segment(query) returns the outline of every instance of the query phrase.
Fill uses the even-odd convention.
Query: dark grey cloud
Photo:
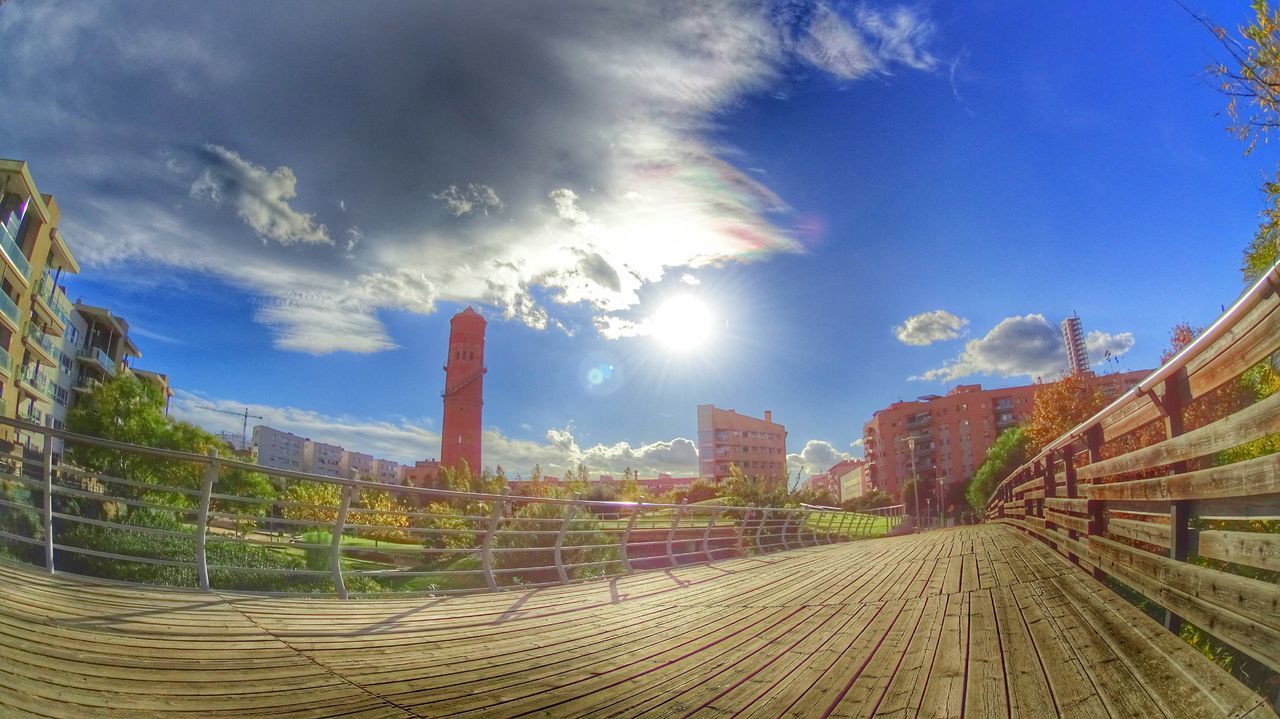
[[[537,297],[587,304],[602,316],[634,308],[640,288],[677,269],[765,258],[800,248],[779,226],[787,206],[766,187],[722,159],[730,154],[707,137],[719,113],[745,97],[788,81],[787,65],[800,62],[845,82],[901,68],[928,70],[930,21],[918,10],[888,7],[851,10],[816,0],[806,3],[550,0],[364,4],[347,2],[106,3],[12,1],[0,13],[0,96],[6,100],[0,147],[32,163],[40,184],[61,198],[65,234],[84,263],[102,272],[145,265],[183,268],[233,282],[263,300],[256,318],[275,330],[278,347],[308,352],[375,351],[395,345],[376,317],[384,308],[431,313],[439,300],[488,302],[509,318],[541,328],[560,324]]]

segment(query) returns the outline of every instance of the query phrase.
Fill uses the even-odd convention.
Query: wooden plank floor
[[[453,716],[855,717],[872,716],[1180,717],[1275,716],[1263,701],[1140,612],[1049,550],[1006,527],[992,525],[805,549],[552,589],[441,598],[352,601],[266,598],[110,587],[0,564],[0,716],[97,717],[436,717]]]

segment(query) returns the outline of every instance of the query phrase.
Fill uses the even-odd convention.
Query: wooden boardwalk
[[[551,589],[441,598],[351,601],[267,598],[101,586],[0,564],[0,717],[231,717],[652,716],[853,717],[857,716],[1274,717],[1266,703],[1153,621],[1055,553],[1007,527],[992,525],[791,551]]]

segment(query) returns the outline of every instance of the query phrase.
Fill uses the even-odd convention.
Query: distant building
[[[482,420],[485,330],[487,322],[473,308],[469,307],[452,317],[444,389],[440,465],[455,468],[460,460],[466,460],[470,470],[476,474],[482,472]]]
[[[372,480],[374,476],[374,468],[375,458],[371,455],[359,452],[355,452],[344,449],[339,460],[339,476],[346,477],[351,477],[353,472],[361,479]]]
[[[403,468],[398,462],[382,459],[375,459],[373,466],[372,473],[375,480],[381,483],[398,485],[402,483],[403,477]]]
[[[1092,374],[1090,366],[1084,334],[1081,321],[1077,314],[1065,319],[1061,322],[1061,329],[1067,352],[1068,362],[1068,370],[1070,374]]]
[[[303,471],[308,473],[334,477],[343,476],[341,466],[345,451],[341,446],[305,439],[303,446],[302,463]]]
[[[816,492],[825,492],[837,501],[841,501],[840,486],[838,479],[827,473],[820,473],[818,474],[812,474],[801,483],[801,488]]]
[[[270,468],[297,471],[303,471],[303,450],[307,439],[290,433],[281,431],[262,425],[253,427],[252,440],[252,449],[258,465]]]
[[[401,471],[401,483],[407,482],[413,486],[427,488],[438,488],[440,463],[436,460],[418,460],[412,467],[404,466]]]
[[[861,459],[848,459],[833,465],[826,473],[836,490],[834,494],[842,502],[862,496],[865,492],[864,483],[864,474],[865,462]]]
[[[669,492],[686,490],[698,481],[699,477],[673,477],[669,474],[661,473],[655,478],[638,478],[637,483],[642,495],[648,497],[655,497]]]
[[[985,390],[978,384],[956,386],[946,396],[926,395],[915,401],[896,402],[876,412],[864,428],[865,477],[864,490],[877,489],[897,497],[903,484],[911,475],[913,458],[916,475],[929,481],[940,480],[946,484],[967,482],[985,458],[988,448],[1000,433],[1029,419],[1036,392],[1048,385],[1040,384]],[[1101,376],[1087,375],[1088,383],[1110,397],[1118,396],[1149,374],[1149,369]]]
[[[718,483],[730,476],[730,466],[735,465],[749,476],[761,476],[773,479],[785,485],[788,478],[786,462],[786,431],[784,426],[773,422],[771,411],[766,410],[762,420],[706,404],[697,406],[698,427],[699,477],[713,483]]]

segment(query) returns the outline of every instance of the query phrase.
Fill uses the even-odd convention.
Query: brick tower
[[[456,467],[459,461],[465,459],[471,471],[478,474],[481,470],[481,446],[483,391],[483,376],[486,371],[483,364],[486,321],[474,308],[469,307],[452,318],[447,363],[444,367],[446,374],[443,396],[444,410],[442,428],[441,467]]]

